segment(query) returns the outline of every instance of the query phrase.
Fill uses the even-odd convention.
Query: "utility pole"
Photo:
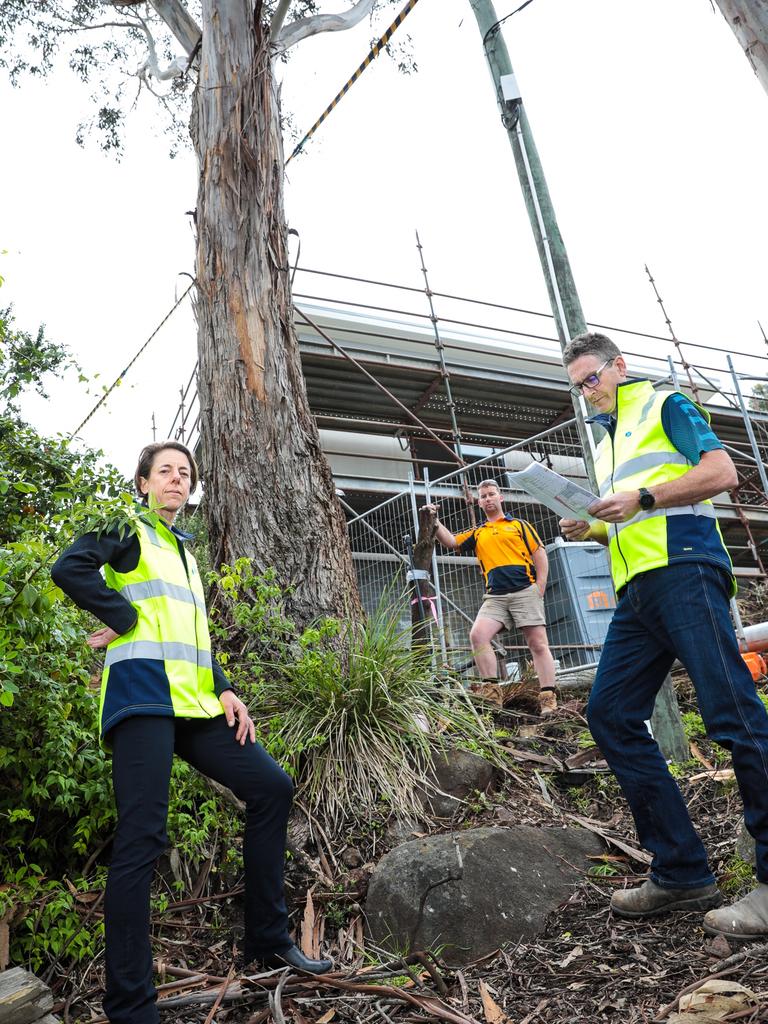
[[[573,337],[586,331],[587,327],[565,247],[558,225],[543,170],[523,104],[519,96],[509,55],[492,0],[469,0],[477,21],[498,104],[512,149],[519,179],[534,236],[561,345],[563,350]],[[587,473],[593,488],[598,487],[594,469],[594,439],[585,422],[583,398],[572,397]]]
[[[533,136],[517,86],[507,48],[492,0],[469,0],[478,24],[503,123],[511,144],[518,175],[541,263],[562,349],[573,337],[586,331],[587,326]],[[674,760],[684,760],[688,750],[672,681],[668,675],[657,699],[650,725],[665,757]],[[594,491],[598,488],[594,465],[595,444],[591,431],[585,421],[585,402],[583,397],[572,397],[586,470]]]

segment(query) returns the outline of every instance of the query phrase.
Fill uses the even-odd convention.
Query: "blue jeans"
[[[757,880],[768,883],[768,717],[740,653],[729,613],[730,578],[712,564],[691,562],[657,569],[635,576],[623,590],[607,636],[587,710],[591,733],[617,778],[633,813],[640,845],[652,852],[651,879],[660,886],[685,888],[702,886],[714,881],[703,845],[692,825],[683,797],[647,727],[657,694],[676,657],[684,665],[695,687],[701,715],[710,738],[731,752],[734,770],[744,805],[746,827],[756,842]]]
[[[239,746],[223,714],[210,720],[143,716],[125,718],[111,730],[113,784],[119,813],[105,895],[106,991],[102,1007],[112,1024],[158,1024],[150,933],[150,887],[157,858],[165,851],[170,775],[174,753],[200,771],[230,788],[246,804],[244,845],[245,889],[245,921],[244,954],[247,960],[291,947],[283,885],[283,873],[287,821],[294,789],[291,780],[258,743]]]

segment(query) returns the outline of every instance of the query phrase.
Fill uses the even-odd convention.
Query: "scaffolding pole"
[[[764,494],[768,499],[768,475],[756,439],[746,404],[740,386],[740,377],[735,371],[730,353],[726,357],[735,392],[744,421],[746,430],[755,458]]]

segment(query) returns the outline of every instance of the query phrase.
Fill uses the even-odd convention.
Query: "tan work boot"
[[[704,920],[704,930],[711,935],[722,935],[729,939],[746,941],[768,936],[768,884],[758,883],[754,890],[734,904],[706,913]]]
[[[635,919],[653,916],[672,911],[706,911],[721,904],[722,896],[715,883],[695,888],[667,888],[656,885],[652,880],[648,879],[640,886],[615,892],[610,901],[611,910],[619,917]]]
[[[539,688],[540,715],[547,715],[551,714],[557,710],[557,699],[556,688],[552,686],[548,686]]]

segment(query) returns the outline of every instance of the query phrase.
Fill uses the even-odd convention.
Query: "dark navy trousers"
[[[695,687],[700,712],[709,737],[730,751],[744,807],[746,827],[756,842],[758,881],[768,883],[768,717],[740,653],[729,613],[730,576],[710,563],[693,562],[659,568],[636,576],[624,587],[611,623],[587,709],[590,731],[618,780],[633,813],[640,843],[653,854],[651,879],[665,887],[698,887],[714,881],[703,845],[693,827],[683,797],[645,723],[651,717],[655,698],[676,657],[684,665]]]
[[[119,817],[105,894],[106,988],[104,1011],[112,1024],[158,1024],[150,939],[150,888],[156,860],[167,848],[166,827],[171,766],[174,753],[206,775],[230,788],[246,805],[244,852],[245,880],[245,955],[248,960],[267,953],[284,951],[291,946],[283,885],[286,832],[293,791],[291,780],[258,743],[239,745],[223,714],[212,719],[187,719],[138,715],[123,720],[111,730],[113,783]]]

